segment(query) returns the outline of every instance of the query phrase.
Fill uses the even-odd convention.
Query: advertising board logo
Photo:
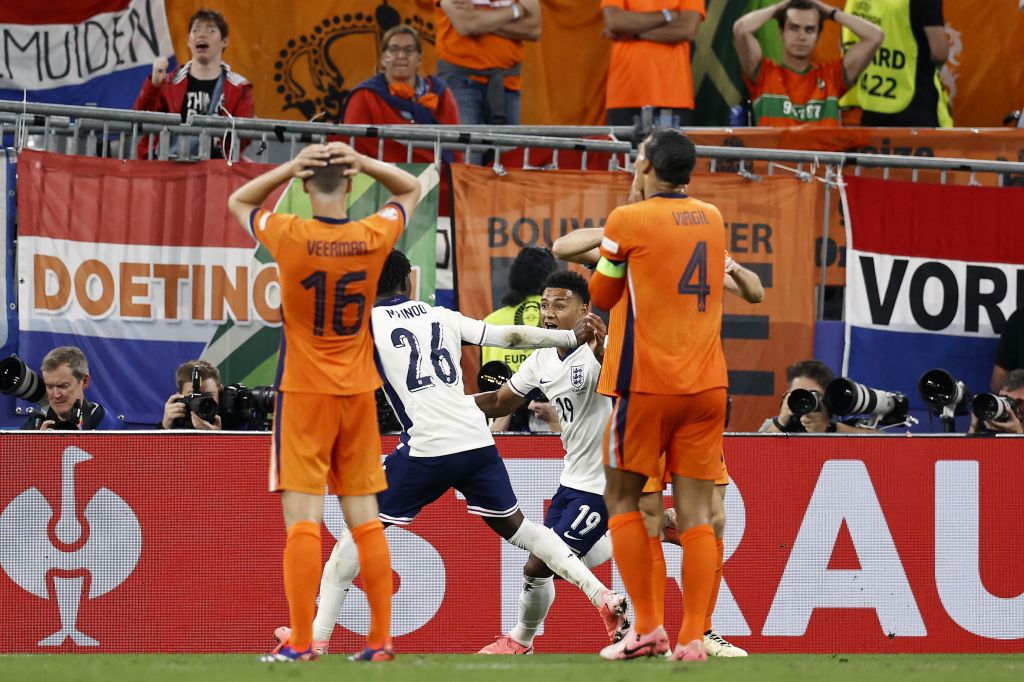
[[[64,449],[61,459],[61,503],[56,521],[52,505],[37,487],[31,487],[14,498],[0,514],[0,568],[22,589],[42,599],[56,600],[60,626],[57,631],[39,641],[38,646],[60,646],[68,639],[78,646],[98,646],[101,642],[78,629],[78,613],[84,594],[89,601],[110,592],[123,583],[135,569],[142,550],[142,535],[139,522],[131,507],[117,494],[106,488],[97,489],[81,513],[78,508],[75,475],[75,466],[93,458],[89,453],[79,447],[71,446]]]

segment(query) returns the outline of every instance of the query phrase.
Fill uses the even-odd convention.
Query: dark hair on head
[[[214,379],[219,386],[221,383],[221,379],[219,371],[217,367],[206,361],[202,360],[191,360],[183,363],[177,368],[175,375],[175,385],[180,389],[184,386],[186,392],[191,390],[191,386],[193,369],[199,367],[199,372],[200,380],[204,382],[209,379]]]
[[[773,18],[777,21],[780,32],[784,31],[788,11],[791,9],[798,10],[817,10],[819,14],[818,31],[820,35],[824,22],[824,17],[817,5],[810,0],[788,0],[790,1],[777,10]]]
[[[525,248],[518,254],[509,271],[508,284],[510,290],[502,300],[502,306],[516,306],[529,296],[540,294],[544,287],[544,280],[552,272],[557,269],[557,263],[553,255],[548,249],[535,246],[530,246]]]
[[[1004,393],[1018,390],[1024,387],[1024,369],[1015,369],[1006,374],[999,388],[1000,393]]]
[[[385,262],[378,282],[377,295],[385,295],[398,293],[411,273],[413,267],[406,255],[398,249],[392,249]]]
[[[349,166],[340,164],[334,164],[326,166],[313,168],[313,174],[306,180],[315,193],[327,195],[335,193],[348,179],[343,173]]]
[[[565,270],[556,270],[545,279],[543,287],[545,289],[551,288],[566,289],[577,295],[585,305],[590,303],[590,297],[588,283],[586,279],[576,272]]]
[[[201,21],[210,22],[216,25],[220,33],[222,38],[227,39],[229,31],[228,25],[222,14],[214,10],[206,8],[203,8],[196,11],[189,20],[188,26],[190,32],[196,22]]]
[[[400,24],[389,29],[384,33],[381,39],[381,53],[386,51],[392,38],[397,35],[408,35],[413,38],[417,52],[421,54],[423,51],[422,40],[417,30],[411,26]]]
[[[690,181],[691,174],[696,164],[696,151],[693,142],[682,132],[671,129],[656,130],[651,136],[646,148],[646,157],[651,164],[658,179],[674,186],[687,185]]]
[[[802,377],[812,379],[824,389],[832,382],[834,375],[827,365],[819,360],[812,360],[799,361],[787,368],[786,375],[787,384],[792,384],[794,379]]]

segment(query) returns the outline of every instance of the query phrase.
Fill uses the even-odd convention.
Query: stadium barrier
[[[726,436],[726,456],[733,481],[728,490],[724,578],[713,623],[718,631],[753,653],[1024,652],[1024,579],[1018,550],[1024,543],[1020,438]],[[0,652],[255,652],[268,648],[274,628],[288,621],[280,573],[284,533],[277,496],[265,492],[269,444],[268,434],[123,433],[116,434],[6,434],[0,441]],[[450,491],[407,528],[388,530],[396,579],[393,626],[399,652],[473,652],[513,625],[525,553],[502,542],[478,519],[466,515],[465,502]],[[525,516],[539,521],[557,485],[563,451],[556,436],[497,437]],[[594,652],[603,644],[603,625],[581,592],[558,582],[558,597],[536,646],[539,652]],[[349,595],[332,642],[334,651],[355,650],[368,624],[368,609],[358,579]],[[665,545],[668,567],[667,620],[670,631],[681,622],[680,549]],[[324,559],[343,523],[336,500],[326,499]],[[595,570],[604,582],[620,590],[622,581],[609,563]],[[384,437],[382,447],[389,452],[397,438]]]

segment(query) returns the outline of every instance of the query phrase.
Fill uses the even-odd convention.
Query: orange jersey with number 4
[[[729,385],[721,341],[722,303],[724,272],[725,229],[721,214],[714,205],[680,194],[659,194],[641,202],[616,208],[608,217],[600,252],[609,261],[626,264],[626,285],[611,312],[606,351],[598,391],[605,395],[618,396],[634,392],[670,395],[688,395]]]
[[[406,217],[400,204],[389,203],[373,216],[358,221],[304,218],[261,210],[253,211],[249,223],[254,237],[266,247],[278,264],[283,324],[276,383],[279,390],[332,395],[350,395],[372,391],[382,385],[374,360],[373,343],[370,331],[370,314],[383,264],[404,228]]]

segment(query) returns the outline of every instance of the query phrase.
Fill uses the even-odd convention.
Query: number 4
[[[697,311],[706,312],[706,301],[711,289],[707,281],[707,245],[705,241],[699,241],[694,250],[678,283],[678,293],[682,295],[697,295]],[[695,276],[697,282],[691,282]]]

